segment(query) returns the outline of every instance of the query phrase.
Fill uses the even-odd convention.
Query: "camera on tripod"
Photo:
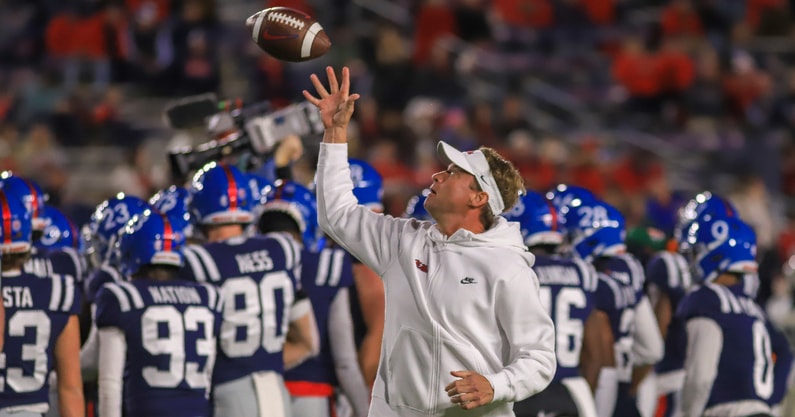
[[[268,101],[244,106],[241,100],[229,100],[219,101],[214,93],[200,95],[183,98],[170,103],[164,111],[164,116],[168,126],[175,129],[205,127],[212,139],[198,146],[170,150],[168,155],[172,176],[182,179],[211,161],[216,161],[228,156],[249,153],[257,156],[268,155],[281,139],[289,135],[296,135],[300,136],[323,133],[324,129],[319,113],[311,103],[304,101],[274,111]]]

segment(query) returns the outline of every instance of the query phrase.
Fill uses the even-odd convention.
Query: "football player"
[[[625,416],[640,415],[631,392],[634,366],[655,364],[663,356],[663,341],[656,324],[651,306],[643,291],[645,278],[643,269],[638,260],[626,252],[624,217],[619,211],[605,202],[594,200],[588,202],[575,199],[564,209],[562,218],[566,225],[573,253],[593,265],[598,272],[600,281],[596,293],[596,309],[604,311],[609,318],[610,330],[603,332],[605,336],[612,339],[612,357],[614,367],[601,368],[596,395],[596,402],[599,416]]]
[[[191,218],[189,206],[190,194],[187,188],[173,185],[165,189],[159,191],[148,200],[149,204],[160,212],[172,219],[176,227],[184,233],[187,243],[193,243],[198,241],[199,236],[195,235]]]
[[[702,192],[691,199],[679,213],[679,219],[674,230],[674,238],[677,243],[677,251],[662,251],[654,255],[646,265],[649,297],[653,307],[660,331],[665,341],[664,358],[655,365],[655,373],[657,400],[655,415],[662,417],[672,416],[676,410],[681,410],[681,391],[685,376],[683,367],[686,344],[686,336],[683,323],[676,318],[675,314],[681,301],[693,283],[689,261],[682,253],[688,253],[687,230],[693,222],[698,222],[705,218],[714,219],[736,216],[736,211],[727,200],[708,192]]]
[[[124,281],[118,269],[117,245],[119,235],[126,223],[136,216],[151,208],[144,200],[134,196],[130,196],[120,193],[113,198],[104,201],[98,205],[91,218],[84,236],[86,243],[86,251],[91,271],[84,285],[84,291],[86,302],[90,304],[90,316],[95,317],[95,297],[104,284]],[[81,364],[84,374],[84,378],[88,381],[94,381],[96,376],[98,355],[97,344],[97,330],[94,322],[92,321],[87,338],[81,350]]]
[[[609,326],[607,315],[593,309],[598,277],[592,266],[577,258],[568,259],[555,255],[558,246],[562,244],[564,239],[558,224],[558,215],[552,203],[539,193],[527,191],[514,208],[504,215],[508,220],[518,222],[526,244],[535,257],[534,270],[538,277],[540,285],[540,298],[555,323],[557,338],[556,348],[557,368],[553,382],[542,392],[515,404],[514,411],[517,417],[534,417],[542,415],[597,417],[592,388],[581,373],[580,368],[592,370],[589,374],[596,375],[603,364],[601,338],[598,333],[603,326]],[[595,375],[590,384],[595,385],[596,381]]]
[[[696,279],[701,285],[687,294],[681,302],[676,315],[686,324],[687,344],[684,364],[685,378],[682,393],[682,412],[684,416],[772,416],[771,399],[776,396],[783,396],[780,387],[776,390],[776,381],[785,381],[792,365],[792,355],[787,347],[783,352],[771,335],[772,329],[763,311],[745,291],[744,275],[756,271],[756,237],[751,227],[735,217],[705,220],[692,224],[688,230],[695,257]],[[780,351],[774,362],[773,349]]]
[[[220,344],[213,379],[213,396],[214,414],[220,416],[290,416],[290,401],[282,377],[285,367],[293,366],[318,352],[317,332],[310,302],[300,294],[296,273],[300,268],[301,249],[292,239],[280,234],[246,237],[244,227],[253,221],[253,200],[246,176],[233,166],[211,162],[195,174],[191,187],[191,215],[207,243],[187,246],[184,252],[186,264],[180,273],[187,279],[219,286],[224,302],[222,326],[219,336]]]
[[[32,226],[32,242],[38,241],[42,235],[46,225],[44,216],[45,204],[47,196],[36,182],[17,175],[9,171],[5,171],[0,174],[0,184],[9,198],[15,198],[21,201],[30,215]],[[42,277],[50,277],[53,273],[53,266],[47,256],[40,252],[36,246],[31,246],[30,255],[24,267],[25,273],[30,273]]]
[[[335,388],[339,386],[353,408],[354,417],[367,417],[369,402],[369,391],[359,367],[353,333],[353,326],[349,305],[349,289],[353,284],[352,257],[340,247],[327,247],[318,252],[309,250],[305,247],[302,255],[301,286],[311,301],[317,322],[321,353],[296,367],[285,372],[286,385],[292,397],[292,412],[294,417],[333,417]],[[257,227],[261,233],[286,232],[291,233],[295,239],[301,239],[306,229],[317,223],[317,213],[315,197],[307,188],[292,182],[286,182],[269,192]]]
[[[49,376],[52,371],[57,372],[58,409],[62,417],[84,417],[84,406],[83,389],[79,363],[80,335],[78,315],[80,308],[80,292],[72,278],[59,276],[41,277],[24,271],[24,265],[31,252],[32,226],[30,212],[21,202],[0,190],[1,236],[0,251],[2,255],[2,291],[5,314],[4,344],[0,372],[0,416],[40,416],[49,411]]]
[[[53,271],[61,275],[70,277],[79,283],[83,283],[86,270],[86,261],[82,254],[84,249],[79,232],[76,227],[62,211],[51,205],[45,204],[43,214],[45,226],[41,236],[38,240],[33,242],[34,247],[50,261]]]
[[[220,324],[221,300],[214,286],[175,279],[183,262],[182,249],[185,239],[180,229],[172,227],[171,219],[159,212],[148,210],[130,221],[121,233],[119,245],[121,272],[132,280],[105,284],[97,295],[95,319],[99,335],[99,415],[106,417],[206,417],[211,415],[209,395],[216,350],[216,339]]]

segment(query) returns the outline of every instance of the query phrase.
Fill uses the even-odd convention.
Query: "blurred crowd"
[[[89,147],[112,146],[119,162],[112,171],[95,173],[108,181],[108,192],[121,189],[144,198],[171,182],[161,147],[152,155],[146,143],[187,134],[141,123],[137,100],[159,98],[164,100],[212,91],[225,98],[235,95],[251,103],[268,99],[275,108],[300,99],[301,90],[309,87],[308,75],[330,64],[351,67],[353,90],[363,95],[356,111],[352,155],[370,161],[385,178],[385,211],[400,216],[408,199],[429,184],[430,174],[440,169],[433,148],[440,137],[459,148],[494,147],[510,156],[523,173],[528,189],[543,191],[558,183],[582,185],[621,209],[631,227],[652,227],[670,235],[679,206],[697,192],[708,188],[727,195],[758,232],[761,253],[770,254],[772,272],[795,252],[795,142],[794,1],[788,0],[332,0],[68,0],[0,0],[0,169],[11,169],[41,182],[54,201],[93,207],[97,201],[81,201],[81,195],[64,195],[75,162],[69,160]],[[278,61],[256,48],[242,23],[247,16],[266,6],[290,6],[316,15],[334,43],[330,54],[316,61],[294,64]],[[296,168],[298,178],[312,179],[312,151]],[[208,139],[191,131],[193,144]]]

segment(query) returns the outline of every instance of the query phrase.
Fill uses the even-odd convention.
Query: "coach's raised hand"
[[[314,96],[304,89],[303,93],[304,97],[318,108],[323,123],[326,130],[323,141],[327,143],[345,143],[347,139],[347,128],[354,109],[354,102],[359,98],[359,94],[349,94],[350,82],[350,76],[348,67],[342,67],[342,82],[338,83],[334,70],[329,65],[326,69],[329,86],[328,91],[323,85],[316,74],[312,74],[310,78],[319,97]]]

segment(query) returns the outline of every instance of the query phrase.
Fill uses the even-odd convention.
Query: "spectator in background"
[[[20,163],[16,156],[16,149],[18,148],[19,132],[18,127],[12,123],[7,123],[5,124],[0,124],[0,171],[10,170],[15,171],[20,167]]]
[[[441,101],[448,106],[456,106],[461,105],[464,100],[466,90],[460,82],[457,74],[454,68],[454,63],[448,43],[445,39],[439,39],[433,47],[428,62],[416,69],[416,74],[413,78],[412,90],[415,94],[430,97]]]
[[[715,50],[709,47],[704,47],[698,52],[695,77],[690,87],[684,91],[684,109],[687,117],[694,122],[702,122],[707,118],[713,123],[725,113],[725,99],[721,81],[721,69],[718,55]]]
[[[488,9],[490,5],[490,0],[462,0],[457,2],[453,12],[455,19],[456,34],[465,42],[481,46],[488,45],[492,40],[492,32],[490,24],[488,20]]]
[[[786,79],[786,91],[781,94],[775,101],[772,108],[770,122],[773,126],[784,129],[791,135],[795,135],[795,69],[789,69]]]
[[[525,115],[526,110],[523,98],[518,92],[510,92],[503,99],[501,105],[501,112],[495,128],[496,135],[504,141],[513,131],[520,130],[532,133],[536,133]]]
[[[637,196],[643,193],[648,189],[651,182],[664,175],[664,167],[657,157],[648,150],[636,148],[632,148],[625,153],[620,159],[612,171],[612,181],[626,196]]]
[[[109,180],[112,184],[111,188],[123,193],[141,198],[146,199],[156,192],[158,188],[154,180],[151,176],[150,163],[145,146],[139,144],[138,146],[127,148],[125,164],[117,166],[109,175]]]
[[[646,200],[646,224],[662,231],[666,236],[673,236],[673,232],[679,218],[679,210],[688,200],[680,193],[678,193],[671,189],[670,185],[665,175],[660,175],[649,179]]]
[[[580,186],[592,191],[595,195],[600,196],[604,194],[606,187],[605,173],[602,166],[599,153],[601,148],[596,138],[586,138],[575,150],[568,159],[568,169],[562,182]]]
[[[424,0],[415,17],[414,24],[413,54],[412,60],[415,65],[422,65],[430,58],[432,51],[438,40],[456,34],[456,17],[446,0]]]
[[[178,83],[177,94],[186,95],[192,95],[218,91],[221,82],[220,69],[220,62],[214,50],[210,49],[213,42],[209,40],[210,33],[198,28],[188,33],[187,46],[187,55],[181,60],[176,62],[176,76]]]
[[[383,110],[393,110],[402,111],[409,99],[412,92],[407,86],[411,85],[413,73],[408,46],[395,25],[385,24],[378,28],[375,39],[375,62],[372,68],[373,78],[372,94]]]
[[[771,80],[769,75],[757,67],[755,60],[750,54],[744,51],[736,51],[732,57],[732,65],[731,72],[725,75],[723,80],[724,90],[728,100],[730,114],[737,122],[758,124],[765,117],[764,110],[760,107],[763,99],[769,94],[771,86]]]
[[[172,63],[174,54],[170,26],[161,20],[157,5],[147,1],[133,10],[133,17],[129,31],[129,59],[128,63],[131,73],[131,78],[137,82],[142,84],[156,94],[166,92],[168,87],[164,78],[166,72]]]
[[[640,37],[631,35],[625,38],[623,48],[613,62],[611,70],[613,77],[619,85],[625,90],[628,97],[624,108],[629,112],[638,112],[650,115],[659,115],[661,110],[661,103],[660,96],[662,88],[662,83],[660,67],[660,61],[656,55],[648,50]]]
[[[593,25],[603,27],[611,26],[615,23],[616,15],[616,0],[578,0],[577,4],[586,14]]]
[[[662,33],[664,37],[681,36],[693,38],[699,38],[703,36],[704,31],[700,16],[695,8],[692,0],[672,0],[665,8],[662,13],[661,22]]]
[[[550,48],[548,31],[553,27],[555,20],[553,2],[549,0],[493,0],[492,5],[498,24],[495,28],[495,37],[502,47],[509,51],[523,51],[529,44],[536,43],[546,50]]]
[[[15,155],[21,166],[19,171],[21,175],[33,178],[38,178],[49,166],[64,166],[66,162],[66,155],[55,139],[53,132],[47,124],[43,122],[37,122],[31,126],[28,133],[16,151]]]
[[[764,306],[771,293],[772,289],[771,285],[774,274],[781,265],[776,247],[778,230],[780,226],[777,222],[773,208],[773,202],[765,184],[760,176],[750,173],[746,173],[739,177],[734,186],[734,190],[728,195],[728,199],[734,204],[738,212],[739,217],[754,229],[757,237],[757,257],[759,264],[759,272],[760,284],[757,299]]]

